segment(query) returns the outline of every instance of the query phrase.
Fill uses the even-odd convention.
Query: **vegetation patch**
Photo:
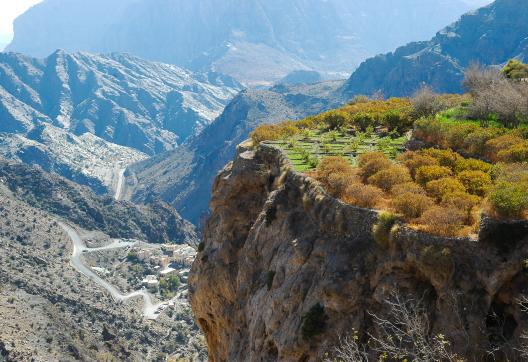
[[[311,338],[316,336],[324,332],[326,325],[328,317],[325,312],[324,307],[319,303],[313,305],[307,313],[303,315],[302,320],[301,331],[304,338]]]
[[[371,100],[364,96],[358,97],[344,107],[295,122],[287,121],[278,125],[258,127],[251,136],[256,143],[264,142],[280,148],[288,156],[296,171],[306,172],[319,181],[329,194],[346,202],[361,207],[383,210],[400,218],[414,228],[442,236],[466,236],[477,232],[481,210],[497,217],[508,219],[528,218],[528,87],[525,79],[527,65],[511,60],[502,72],[472,66],[467,72],[464,83],[469,92],[465,95],[438,95],[428,88],[420,89],[411,99],[393,98],[386,100]],[[373,231],[381,244],[387,244],[387,225],[380,221]],[[426,146],[416,151],[406,151],[406,144],[410,138]],[[267,221],[274,215],[266,215]]]

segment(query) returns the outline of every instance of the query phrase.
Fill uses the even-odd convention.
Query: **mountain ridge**
[[[489,5],[464,15],[456,22],[442,29],[429,41],[409,43],[390,53],[379,55],[363,62],[347,81],[342,90],[346,95],[372,94],[379,90],[386,96],[409,96],[423,84],[430,85],[435,91],[449,93],[462,93],[463,71],[473,62],[485,65],[500,65],[512,58],[523,60],[528,59],[528,3],[521,0],[498,0]]]

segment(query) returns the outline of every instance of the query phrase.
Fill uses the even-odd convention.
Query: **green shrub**
[[[392,230],[395,225],[398,221],[397,216],[389,212],[384,212],[379,215],[377,223],[373,227],[372,231],[373,237],[378,244],[382,247],[386,248],[389,244]]]
[[[198,246],[198,252],[203,252],[205,248],[205,244],[204,242],[200,242]]]
[[[368,182],[373,185],[374,185],[387,192],[391,190],[395,185],[405,183],[412,181],[410,174],[407,168],[399,165],[393,165],[386,169],[381,170],[376,173],[368,178]]]
[[[409,221],[413,219],[419,218],[425,211],[434,206],[434,201],[426,195],[422,193],[415,194],[417,193],[404,192],[404,193],[397,194],[392,198],[391,202],[391,206],[397,214],[401,214],[406,221]]]
[[[343,111],[339,110],[333,110],[335,111],[330,111],[322,115],[323,119],[323,121],[328,129],[331,130],[335,130],[340,129],[346,125],[349,120],[349,114]]]
[[[320,334],[324,331],[328,317],[325,312],[324,307],[318,303],[313,306],[310,309],[307,313],[302,316],[302,320],[301,331],[304,338],[311,338]]]
[[[353,115],[351,120],[352,124],[359,128],[360,130],[364,132],[370,127],[374,127],[378,124],[375,118],[372,114],[368,113],[359,113]]]
[[[458,179],[451,177],[445,177],[440,179],[431,181],[426,184],[426,189],[429,195],[435,198],[439,203],[446,195],[461,192],[466,192],[466,188]]]
[[[452,172],[450,168],[442,166],[424,166],[417,169],[416,174],[416,182],[420,184],[425,186],[428,182],[442,178],[452,176]]]
[[[477,171],[467,170],[459,173],[457,177],[464,186],[468,193],[480,196],[484,196],[491,186],[492,184],[491,176],[488,174],[481,171]]]
[[[399,111],[390,111],[382,114],[382,122],[385,127],[390,131],[395,131],[402,134],[413,127],[413,121],[407,113]]]
[[[137,253],[133,252],[129,252],[127,255],[127,261],[132,262],[130,263],[135,263],[139,262],[139,259]]]
[[[511,59],[502,70],[502,72],[505,76],[506,78],[513,79],[519,79],[528,78],[528,65],[523,63],[520,61],[516,59]]]
[[[489,195],[489,200],[492,207],[498,216],[508,218],[522,218],[528,210],[528,182],[499,182],[492,190]]]
[[[382,190],[374,186],[369,185],[365,185],[361,183],[354,183],[347,188],[344,198],[343,198],[345,202],[352,204],[359,207],[368,208],[375,208],[379,203],[382,199],[384,194]]]
[[[266,226],[270,226],[276,218],[277,210],[277,209],[276,205],[273,205],[266,210],[265,218],[265,222]]]
[[[271,290],[273,283],[274,278],[276,274],[276,272],[274,271],[268,271],[266,275],[266,283],[268,291]]]

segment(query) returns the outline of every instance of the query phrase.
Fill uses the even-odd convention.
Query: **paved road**
[[[59,222],[59,225],[66,231],[73,243],[73,250],[71,258],[71,264],[76,270],[83,274],[108,291],[116,302],[124,302],[132,298],[140,296],[142,297],[144,302],[143,309],[143,314],[146,319],[156,319],[160,314],[155,312],[161,307],[167,305],[167,303],[162,303],[154,304],[152,296],[144,290],[137,291],[124,295],[115,287],[100,277],[82,262],[81,255],[82,257],[83,252],[91,252],[101,250],[105,250],[129,246],[135,244],[116,241],[113,243],[104,247],[98,248],[87,248],[78,233],[73,228],[66,224]]]
[[[120,200],[120,199],[122,195],[123,188],[124,176],[126,169],[119,169],[118,174],[118,179],[115,194],[114,196],[115,200]]]

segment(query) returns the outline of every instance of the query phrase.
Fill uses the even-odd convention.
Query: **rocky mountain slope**
[[[439,92],[462,92],[461,84],[463,70],[474,61],[484,65],[493,65],[502,64],[513,58],[528,59],[528,3],[523,0],[498,0],[490,5],[462,16],[460,20],[438,32],[436,36],[429,41],[411,43],[387,54],[377,56],[366,61],[355,71],[342,90],[348,95],[359,94],[371,94],[379,90],[386,96],[397,96],[408,95],[417,90],[424,83],[429,85]]]
[[[58,50],[46,59],[36,59],[13,53],[0,53],[0,154],[8,158],[39,165],[48,171],[57,173],[79,183],[91,186],[97,193],[115,192],[122,171],[130,164],[146,158],[150,155],[173,149],[191,135],[198,133],[221,113],[224,107],[240,90],[240,85],[229,77],[213,73],[193,73],[171,65],[150,62],[125,54],[97,55],[82,53],[69,54]]]
[[[216,175],[235,153],[236,145],[246,139],[249,133],[259,124],[279,122],[285,119],[298,119],[342,104],[344,100],[336,92],[343,82],[336,81],[305,86],[290,86],[280,85],[268,90],[247,90],[238,95],[226,108],[220,117],[199,135],[190,139],[176,150],[155,157],[138,163],[127,169],[124,197],[136,201],[148,201],[159,196],[172,205],[187,219],[198,224],[202,216],[207,213],[213,180]]]
[[[376,337],[384,338],[382,326],[411,320],[412,335],[429,346],[432,341],[468,360],[486,360],[492,352],[497,360],[515,360],[520,357],[521,335],[528,327],[527,317],[518,301],[526,292],[527,275],[523,266],[528,253],[528,226],[527,222],[497,223],[484,218],[479,240],[439,238],[413,231],[401,225],[394,229],[387,243],[376,242],[372,235],[372,228],[378,221],[378,212],[345,204],[329,196],[313,179],[292,171],[289,161],[277,150],[268,146],[253,149],[251,144],[242,144],[233,163],[228,164],[216,179],[211,204],[212,213],[204,232],[204,247],[193,266],[190,277],[191,303],[198,323],[206,336],[211,361],[311,361],[332,360],[334,347],[346,339],[360,343]],[[417,304],[399,303],[404,298],[398,294]],[[397,328],[407,328],[406,324],[392,324]]]
[[[15,23],[15,38],[6,50],[42,57],[59,48],[74,51],[108,52],[113,51],[127,52],[149,59],[175,64],[193,69],[212,69],[231,75],[248,84],[272,84],[293,70],[314,69],[334,78],[336,74],[347,74],[368,56],[387,51],[407,42],[432,36],[437,29],[452,21],[475,5],[463,0],[394,0],[389,7],[385,0],[331,0],[327,1],[313,0],[232,0],[228,1],[210,0],[191,1],[179,0],[134,1],[120,0],[105,1],[101,0],[85,1],[45,0],[17,19]]]
[[[94,223],[89,217],[97,218],[108,224],[101,229],[110,230],[109,226],[119,217],[122,222],[116,235],[146,237],[135,225],[138,221],[133,212],[127,212],[134,219],[129,221],[123,210],[125,206],[114,205],[106,199],[107,211],[102,211],[98,214],[77,199],[78,211],[71,205],[66,206],[72,195],[63,185],[56,187],[53,200],[46,203],[30,193],[33,185],[40,183],[43,189],[52,186],[53,180],[42,179],[36,171],[26,176],[16,166],[8,166],[2,162],[0,180],[0,317],[2,324],[0,331],[0,361],[46,361],[65,360],[102,361],[124,360],[131,361],[163,361],[168,355],[203,360],[203,349],[196,339],[198,335],[186,310],[176,310],[177,318],[163,314],[155,321],[143,320],[142,300],[138,297],[123,303],[118,303],[92,279],[81,274],[71,265],[72,241],[58,223],[57,208],[61,209],[68,222],[84,235],[88,235],[91,241],[103,244],[111,243],[110,237],[102,231],[89,231],[72,222],[76,221],[90,228]],[[141,217],[146,225],[152,219],[145,211]],[[116,215],[109,215],[110,207],[115,207]],[[166,227],[157,220],[156,228],[161,229]],[[77,217],[84,212],[85,222]],[[130,225],[130,232],[125,231]]]
[[[37,125],[45,122],[64,129],[76,135],[89,132],[107,141],[151,154],[171,149],[215,119],[231,99],[240,89],[240,85],[231,78],[214,73],[193,73],[171,65],[150,62],[125,54],[98,55],[83,53],[68,54],[63,51],[57,51],[48,57],[42,60],[11,53],[0,54],[0,113],[2,120],[0,131],[15,133],[27,132]]]
[[[160,201],[154,201],[148,206],[137,206],[127,202],[116,201],[110,196],[97,196],[87,187],[80,186],[59,176],[47,173],[36,167],[30,167],[16,162],[0,159],[0,181],[15,197],[38,209],[44,210],[48,213],[65,219],[88,230],[97,230],[102,231],[114,238],[122,238],[137,239],[155,243],[165,243],[170,242],[197,245],[197,238],[193,226],[184,220],[169,206]]]

